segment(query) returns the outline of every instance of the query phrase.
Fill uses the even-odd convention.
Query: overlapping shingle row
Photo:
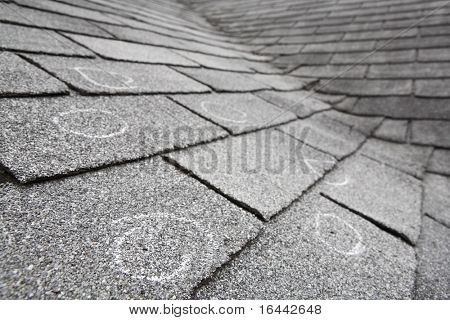
[[[0,236],[1,296],[7,298],[264,298],[448,298],[444,283],[448,277],[448,177],[450,114],[445,91],[447,85],[445,19],[448,11],[441,1],[292,1],[288,0],[230,1],[20,0],[0,3],[0,162],[4,172],[0,174]],[[367,57],[367,53],[394,37],[409,23],[434,11],[431,18],[403,33],[382,50]],[[229,265],[220,266],[246,247]],[[356,59],[365,61],[349,69]]]

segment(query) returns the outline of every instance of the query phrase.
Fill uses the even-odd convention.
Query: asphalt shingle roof
[[[380,299],[449,299],[450,153],[450,6],[447,1],[403,0],[378,1],[358,0],[228,0],[111,0],[0,0],[0,298],[155,298]]]

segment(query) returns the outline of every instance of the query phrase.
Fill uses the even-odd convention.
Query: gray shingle
[[[177,39],[164,35],[148,31],[140,30],[135,29],[126,27],[109,25],[102,24],[101,26],[106,30],[112,34],[118,39],[126,41],[136,42],[140,43],[173,48],[178,48],[182,46],[181,42]]]
[[[303,45],[269,45],[271,46],[267,46],[259,52],[264,54],[279,55],[289,55],[299,53],[300,51],[303,47]]]
[[[201,95],[181,95],[172,97],[177,101],[194,112],[201,115],[226,128],[235,134],[246,132],[282,123],[287,121],[297,119],[293,113],[286,111],[255,96],[247,93],[248,94],[223,94]]]
[[[358,96],[385,96],[408,95],[412,93],[413,82],[410,80],[360,80],[340,79],[337,79],[330,81],[325,80],[321,81],[320,91],[328,92],[338,94],[346,94]]]
[[[304,65],[319,65],[328,63],[333,54],[329,53],[317,53],[305,54],[301,54],[285,56],[280,56],[273,60],[273,63],[281,65],[295,66]]]
[[[230,138],[207,145],[191,148],[185,151],[168,154],[170,158],[202,179],[253,212],[258,214],[267,220],[292,202],[334,165],[335,161],[332,157],[308,147],[296,140],[276,130],[267,130],[242,136]],[[314,170],[310,169],[310,163],[316,163]]]
[[[184,51],[180,50],[176,50],[175,52],[205,67],[210,68],[228,71],[234,71],[253,72],[245,63],[242,59],[232,59],[220,57],[199,53]]]
[[[197,80],[198,81],[211,87],[216,91],[235,92],[248,92],[270,88],[270,86],[251,78],[251,76],[241,73],[194,68],[177,68],[175,69]]]
[[[412,28],[407,30],[385,30],[377,31],[355,32],[347,33],[343,39],[344,41],[357,40],[363,40],[376,39],[374,40],[383,39],[401,38],[408,37],[416,37],[418,33],[418,28]]]
[[[330,13],[328,17],[351,17],[355,16],[357,17],[372,16],[374,15],[387,13],[390,9],[388,6],[378,6],[380,7],[375,7],[371,8],[363,7],[359,8],[335,11]]]
[[[331,108],[331,106],[315,98],[316,94],[312,92],[303,91],[285,92],[263,91],[255,93],[255,95],[280,107],[288,111],[295,113],[298,117],[303,118],[308,116],[316,112],[326,110]]]
[[[415,57],[416,55],[415,50],[402,50],[400,51],[381,51],[373,52],[351,53],[340,53],[334,54],[332,60],[331,58],[331,63],[338,64],[342,64],[365,63],[369,64],[388,63],[411,62],[415,61]]]
[[[74,56],[94,56],[91,52],[75,43],[68,40],[54,31],[40,29],[0,23],[0,48],[5,49],[31,52],[55,54]]]
[[[112,37],[110,34],[85,20],[38,10],[35,10],[18,6],[14,4],[4,5],[0,6],[0,21],[10,22],[28,25],[30,26],[37,27],[47,28],[66,31],[75,33],[79,33],[99,36],[108,38]]]
[[[302,53],[327,53],[327,52],[331,53],[336,52],[349,52],[368,51],[374,49],[375,45],[375,41],[362,41],[358,42],[339,42],[331,43],[309,44],[302,49]]]
[[[382,23],[380,22],[372,22],[368,23],[353,23],[338,25],[333,25],[329,26],[325,25],[323,26],[319,26],[316,31],[317,34],[322,34],[340,32],[359,32],[371,30],[378,30],[382,27]]]
[[[425,187],[425,193],[423,209],[424,212],[438,221],[450,228],[450,177],[433,174],[427,174],[424,181]]]
[[[379,229],[365,220],[320,196],[310,193],[265,228],[252,246],[244,249],[237,258],[223,268],[204,286],[196,293],[195,298],[206,299],[282,299],[306,300],[319,298],[326,299],[410,299],[414,283],[415,261],[414,250],[409,246]]]
[[[117,93],[182,93],[209,92],[209,88],[173,70],[166,66],[119,62],[114,62],[97,59],[81,59],[28,55],[28,57],[50,72],[69,84],[77,90],[86,93],[106,93],[110,94]]]
[[[338,95],[322,93],[318,92],[314,92],[314,97],[324,102],[335,105],[341,102],[347,98],[345,95]],[[348,98],[350,100],[355,98]]]
[[[429,147],[422,147],[405,144],[394,143],[375,139],[369,139],[359,151],[366,156],[389,165],[419,178],[423,176],[427,162],[433,149]]]
[[[385,119],[379,128],[375,131],[374,136],[381,139],[386,140],[398,142],[406,142],[408,126],[408,121],[404,120],[397,120]]]
[[[394,231],[412,243],[416,243],[420,232],[421,216],[421,184],[419,180],[409,175],[363,156],[355,156],[338,165],[338,169],[326,177],[330,180],[339,182],[327,184],[323,188],[323,192],[333,199],[358,212],[385,227]]]
[[[0,95],[44,95],[68,92],[56,77],[89,98],[72,91],[69,97],[2,97],[0,115],[0,296],[7,298],[110,298],[159,299],[202,297],[319,299],[334,298],[411,298],[416,288],[416,298],[448,298],[448,246],[450,171],[449,45],[450,7],[431,12],[446,1],[412,0],[378,1],[343,0],[332,3],[305,1],[192,1],[188,4],[163,1],[117,3],[104,0],[19,0],[0,9],[0,45]],[[263,235],[250,244],[261,224],[249,212],[269,222]],[[355,68],[324,88],[322,84],[355,63]],[[428,163],[425,179],[420,181],[433,146],[437,148]],[[353,152],[357,154],[344,160],[328,175],[335,163]],[[52,181],[26,184],[17,183],[40,179]],[[1,50],[37,53],[15,55]],[[76,55],[95,59],[62,58]],[[158,158],[160,152],[171,165]]]
[[[227,135],[224,131],[163,97],[133,97],[78,97],[4,100],[0,112],[1,125],[0,130],[2,136],[0,162],[18,179],[23,182],[59,175],[149,156],[162,151],[206,141]]]
[[[412,12],[391,13],[381,14],[377,14],[366,16],[367,15],[359,16],[355,17],[354,21],[357,22],[379,21],[392,20],[396,20],[414,18],[418,18],[422,17],[420,12]]]
[[[358,116],[346,113],[341,112],[336,110],[332,110],[321,113],[327,117],[335,120],[348,126],[352,129],[356,130],[362,133],[367,136],[371,135],[374,130],[379,126],[382,121],[382,117],[368,117]]]
[[[307,44],[325,42],[329,42],[338,41],[342,38],[343,34],[324,34],[320,35],[302,35],[296,36],[282,37],[278,43],[283,44]]]
[[[2,52],[4,53],[0,53],[0,96],[42,95],[49,94],[60,94],[69,92],[64,84],[38,68],[12,53]]]
[[[373,97],[359,99],[358,101],[352,110],[352,113],[366,115],[370,115],[385,116],[393,118],[420,119],[450,119],[449,99],[425,99],[413,97],[381,97],[377,98]]]
[[[120,22],[100,12],[93,10],[88,9],[73,5],[71,5],[60,2],[45,0],[18,0],[14,2],[16,2],[19,4],[45,10],[47,10],[76,17],[102,22],[117,24],[121,24]]]
[[[411,49],[427,48],[431,48],[446,47],[450,45],[450,38],[447,36],[436,36],[434,37],[423,37],[419,39],[415,38],[402,39],[388,40],[382,40],[378,41],[376,47],[381,49],[381,47],[385,50]]]
[[[422,49],[418,50],[418,60],[421,61],[427,62],[440,61],[450,61],[450,48],[434,48],[432,49]]]
[[[436,26],[434,27],[422,27],[420,30],[421,37],[422,36],[429,36],[446,34],[446,35],[450,34],[450,27],[448,26]]]
[[[404,78],[408,79],[423,78],[433,78],[450,77],[450,63],[416,63],[412,64],[396,64],[376,65],[370,66],[367,76],[370,78],[384,79],[387,78]],[[427,83],[430,80],[426,80]]]
[[[431,145],[439,147],[450,148],[450,122],[448,121],[417,120],[412,122],[411,127],[411,142],[416,143],[427,145]]]
[[[276,66],[272,64],[269,64],[264,62],[248,61],[249,60],[245,61],[245,65],[251,69],[259,73],[266,74],[278,74],[282,73],[282,70]]]
[[[441,174],[450,175],[450,150],[440,149],[435,149],[429,161],[427,171],[428,171]]]
[[[79,35],[68,35],[67,36],[77,42],[87,47],[102,57],[118,60],[159,64],[164,64],[184,66],[197,66],[199,65],[181,56],[166,48],[157,47],[153,46],[120,41],[92,37]]]
[[[250,214],[240,209],[193,179],[181,174],[174,168],[160,160],[151,160],[107,169],[60,180],[26,186],[10,183],[0,183],[0,204],[2,208],[2,222],[0,262],[0,277],[2,284],[1,299],[154,299],[187,298],[195,285],[210,274],[248,241],[256,236],[261,224]]]
[[[416,299],[439,299],[446,300],[450,299],[450,290],[449,286],[450,280],[450,249],[449,245],[450,241],[450,229],[438,223],[427,217],[424,217],[423,228],[422,234],[419,240],[417,252],[419,260],[418,265],[415,296]]]
[[[330,154],[339,159],[343,158],[355,150],[364,142],[365,138],[362,134],[357,131],[353,130],[349,127],[324,115],[320,114],[307,119],[301,120],[284,125],[278,128],[285,133],[313,147]]]
[[[337,77],[344,78],[363,78],[367,70],[367,66],[363,65],[352,66],[350,65],[325,65],[323,66],[303,66],[293,71],[291,74],[302,76],[318,77],[331,78]]]
[[[285,75],[273,75],[257,74],[247,75],[255,80],[263,83],[268,85],[276,90],[285,91],[300,90],[317,80],[308,78],[300,78],[295,76]]]
[[[438,80],[428,79],[426,80],[416,80],[415,92],[416,96],[425,97],[433,97],[450,98],[450,79],[440,79]],[[442,68],[446,68],[443,65]]]

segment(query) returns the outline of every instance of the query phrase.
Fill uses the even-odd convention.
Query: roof
[[[204,0],[76,0],[1,0],[0,13],[0,298],[106,299],[234,298],[249,299],[449,299],[450,259],[450,9],[446,1],[404,0],[377,1],[355,0],[232,0],[228,1]]]

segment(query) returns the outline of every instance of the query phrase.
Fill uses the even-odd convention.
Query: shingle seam
[[[423,224],[425,215],[424,210],[425,189],[425,186],[422,182],[421,187],[421,198],[420,213],[421,211],[420,220],[420,227],[419,236],[417,240],[417,242],[419,242],[423,236]],[[414,251],[415,253],[416,264],[414,281],[413,288],[413,297],[415,297],[417,292],[418,286],[419,266],[419,259],[418,248],[416,247]]]
[[[195,179],[204,185],[211,190],[220,195],[232,203],[248,212],[252,214],[259,220],[263,222],[266,221],[264,217],[261,212],[257,209],[250,206],[244,202],[237,199],[229,195],[218,187],[215,186],[205,179],[202,178],[196,174],[192,171],[183,166],[175,160],[171,158],[166,156],[162,156],[163,159],[184,174],[189,176]]]
[[[44,176],[36,177],[23,181],[18,180],[10,170],[0,164],[0,169],[2,168],[12,176],[16,182],[23,184],[31,184],[55,180],[86,173],[98,171],[111,167],[124,165],[131,163],[166,155],[173,152],[183,151],[192,148],[212,143],[229,138],[231,137],[228,134],[227,136],[217,137],[191,144],[190,146],[180,147],[175,146],[166,148],[147,156],[143,156],[135,158],[118,161],[110,161],[103,164],[92,167],[80,167],[74,170],[63,173],[55,174],[48,176]],[[298,119],[293,119],[284,122],[247,131],[233,135],[235,137],[249,134],[265,130],[271,130],[278,126],[288,124],[297,120]],[[210,124],[212,120],[207,119]]]
[[[68,171],[63,173],[51,174],[53,175],[38,176],[22,181],[16,178],[12,172],[6,167],[2,165],[0,160],[0,168],[2,168],[7,172],[14,177],[14,181],[25,185],[57,180],[66,178],[77,175],[82,174],[103,170],[112,167],[125,165],[131,163],[137,162],[158,157],[171,152],[180,151],[190,148],[203,145],[217,141],[222,140],[226,138],[226,137],[216,137],[205,140],[182,147],[176,146],[172,146],[151,154],[134,158],[126,159],[118,161],[114,160],[110,160],[106,161],[102,164],[91,167],[85,167],[81,166],[73,170]]]
[[[20,21],[14,21],[3,19],[0,18],[0,23],[4,24],[21,26],[26,27],[32,27],[44,30],[59,31],[68,32],[73,34],[77,34],[84,35],[92,36],[92,34],[91,33],[76,31],[65,29],[58,28],[54,27],[48,27],[28,24],[19,22]],[[112,39],[109,37],[102,37],[101,35],[97,35],[98,37],[108,39]],[[103,30],[101,31],[107,31],[105,30],[101,29]]]
[[[329,156],[336,160],[338,160],[335,156],[331,154],[327,151],[323,149],[318,148],[318,147],[311,144],[306,141],[304,141],[300,139],[294,135],[286,132],[278,128],[276,128],[274,129],[285,135],[300,142],[305,145],[312,149],[321,153],[327,154]],[[303,120],[307,119],[308,118],[304,118]]]
[[[320,191],[320,195],[325,198],[329,200],[343,208],[355,214],[371,223],[376,226],[381,230],[391,235],[410,246],[415,247],[414,243],[405,235],[403,233],[399,232],[372,218],[367,215],[352,208],[339,201],[336,200],[330,196]]]
[[[437,116],[432,118],[426,117],[417,118],[411,117],[396,117],[388,115],[380,114],[366,113],[362,114],[354,111],[357,101],[350,111],[342,109],[336,108],[335,109],[340,112],[346,114],[360,117],[371,118],[379,118],[381,117],[388,120],[396,120],[417,121],[426,120],[433,121],[450,122],[450,119],[442,119],[442,117]],[[347,95],[347,97],[352,98],[356,98],[360,99],[363,98],[367,99],[374,98],[380,98],[399,97],[397,96],[365,96]],[[415,143],[410,140],[410,144],[414,144],[421,145],[420,143]],[[442,147],[438,147],[441,148],[446,149],[448,148]],[[440,98],[432,98],[435,99],[442,99]],[[443,100],[449,98],[442,98]],[[408,97],[406,96],[400,96],[403,97]]]
[[[87,56],[84,54],[80,54],[74,53],[76,54],[68,53],[53,53],[37,50],[16,49],[11,49],[3,47],[0,47],[0,50],[9,52],[18,53],[40,54],[45,55],[54,56],[71,57],[78,58],[91,59],[95,59],[95,57],[91,56]]]
[[[175,99],[171,96],[167,96],[168,99],[172,101],[176,104],[189,111],[193,113],[207,121],[212,123],[220,127],[224,130],[229,134],[231,135],[233,134],[231,130],[215,121],[206,117],[200,113],[191,108],[188,107],[181,103],[176,99]]]
[[[44,12],[48,12],[50,13],[57,14],[69,17],[81,19],[81,17],[76,15],[72,15],[67,13],[64,13],[56,11],[50,9],[46,9],[35,7],[31,5],[23,4],[22,4],[19,6],[32,9]],[[82,18],[86,21],[92,21],[106,23],[104,24],[116,25],[120,26],[124,24],[116,23],[118,24],[113,23],[109,23],[104,21],[95,20],[87,18]],[[91,10],[91,11],[98,12],[100,11]]]
[[[109,31],[105,28],[101,26],[101,25],[95,22],[88,21],[86,21],[90,24],[96,27],[106,33],[110,35],[111,35],[112,39],[118,39],[116,35]],[[91,36],[93,35],[87,34]],[[106,39],[108,39],[107,37]]]
[[[443,226],[450,229],[450,225],[445,222],[444,221],[437,218],[431,215],[426,212],[425,211],[424,216],[425,216],[433,220],[437,223],[438,223]]]
[[[199,291],[213,281],[217,274],[222,270],[224,270],[233,263],[233,261],[239,258],[241,254],[243,254],[256,243],[262,234],[266,224],[265,222],[255,237],[247,241],[240,249],[233,253],[229,255],[228,260],[219,266],[206,277],[201,280],[191,291],[190,298],[194,300],[197,299],[196,296]]]
[[[424,173],[427,174],[431,174],[438,175],[444,177],[450,178],[450,173],[445,173],[430,169],[427,168]],[[450,150],[450,148],[448,149],[444,149],[440,148],[443,150],[448,150],[446,151]]]
[[[361,143],[354,151],[343,157],[342,157],[340,161],[336,161],[334,165],[324,172],[322,176],[320,177],[313,183],[304,190],[297,197],[284,207],[279,210],[273,215],[271,217],[269,221],[276,221],[282,214],[286,212],[296,204],[302,200],[304,196],[314,191],[316,186],[320,185],[320,182],[324,180],[328,173],[332,172],[338,165],[340,163],[354,154],[361,148],[363,143]],[[311,147],[321,153],[328,154],[313,147]],[[333,158],[335,156],[330,156]],[[287,135],[289,134],[284,133]]]
[[[408,175],[420,181],[424,180],[421,177],[411,173],[405,170],[394,166],[389,163],[385,162],[382,161],[370,155],[365,153],[361,153],[361,156],[369,159],[380,164],[390,168]],[[381,139],[380,139],[378,140],[383,140]],[[424,166],[423,169],[425,169]]]

